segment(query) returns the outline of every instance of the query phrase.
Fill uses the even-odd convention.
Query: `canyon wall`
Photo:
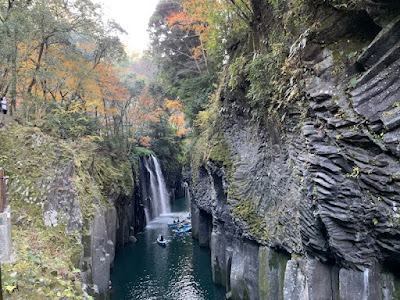
[[[4,286],[15,287],[13,293],[6,293],[7,299],[27,299],[32,297],[43,299],[54,299],[63,296],[73,299],[82,299],[91,295],[98,299],[107,299],[110,285],[110,272],[114,259],[116,249],[135,240],[134,236],[145,226],[143,206],[140,201],[138,179],[135,170],[124,156],[108,152],[95,143],[89,142],[79,143],[57,140],[43,133],[37,128],[20,126],[15,123],[1,134],[0,148],[9,150],[3,154],[0,160],[9,178],[7,188],[12,220],[12,253],[10,261],[2,264],[2,277]]]
[[[224,147],[218,156],[211,150],[207,160],[199,165],[192,165],[192,174],[185,179],[191,184],[193,234],[203,246],[211,247],[211,260],[214,281],[225,286],[230,299],[348,299],[381,300],[398,299],[400,294],[400,215],[398,211],[400,203],[400,108],[400,28],[399,5],[394,1],[355,1],[348,5],[341,1],[313,1],[311,12],[313,25],[300,32],[290,28],[289,19],[290,9],[274,21],[279,22],[292,37],[281,47],[287,49],[286,64],[281,80],[290,74],[282,102],[268,103],[261,117],[262,108],[253,108],[242,94],[247,85],[246,80],[235,90],[225,86],[219,96],[219,141]],[[260,36],[268,35],[263,14],[259,24]],[[245,51],[239,47],[230,54],[232,62],[238,51]],[[294,1],[285,1],[288,6]]]

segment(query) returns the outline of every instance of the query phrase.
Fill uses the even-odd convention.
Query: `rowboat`
[[[167,242],[164,238],[162,241],[160,237],[158,237],[157,240],[157,242],[160,246],[165,247],[167,243]]]
[[[177,232],[175,233],[180,234],[187,233],[191,231],[192,227],[189,225],[187,226],[183,226],[175,231]]]

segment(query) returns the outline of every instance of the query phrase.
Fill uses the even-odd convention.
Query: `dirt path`
[[[9,114],[3,115],[5,114],[0,114],[0,131],[2,131],[6,130],[7,126],[11,123],[12,119],[12,118]]]

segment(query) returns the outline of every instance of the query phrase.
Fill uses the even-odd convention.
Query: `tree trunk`
[[[207,56],[206,58],[206,53],[203,42],[200,37],[199,39],[201,44],[202,54],[204,58],[205,65],[207,73],[209,72],[208,63]]]
[[[254,52],[262,53],[263,51],[267,51],[268,45],[263,43],[268,40],[268,33],[272,30],[270,25],[274,23],[274,16],[272,10],[272,6],[269,2],[262,0],[251,0],[251,9],[253,12],[251,23],[251,27],[253,43]],[[276,22],[277,24],[280,22]]]
[[[30,96],[32,93],[32,89],[36,82],[36,74],[39,70],[41,65],[41,62],[45,47],[46,43],[46,38],[41,44],[40,46],[38,58],[38,62],[37,60],[35,71],[31,82],[29,86],[27,91]]]
[[[103,97],[103,101],[104,115],[106,127],[107,131],[106,129],[106,136],[108,136],[109,130],[110,130],[108,122],[108,117],[106,111],[106,103],[104,98]]]
[[[13,114],[16,109],[16,105],[17,87],[17,75],[18,77],[17,68],[17,58],[18,52],[17,45],[15,45],[14,50],[14,52],[12,56],[12,74],[11,93],[11,98],[10,111],[10,115],[14,115]]]

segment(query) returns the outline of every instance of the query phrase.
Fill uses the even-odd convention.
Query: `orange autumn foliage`
[[[210,23],[211,17],[210,10],[221,11],[224,9],[223,5],[220,1],[206,0],[182,0],[182,12],[172,13],[166,20],[169,27],[178,27],[188,33],[193,33],[197,35],[201,41],[201,44],[191,50],[193,58],[198,58],[205,55],[205,46],[210,39],[211,31]]]
[[[36,75],[37,81],[33,84],[30,97],[26,92],[36,71],[38,57],[37,48],[40,44],[37,40],[19,44],[19,53],[18,70],[19,74],[18,89],[21,101],[27,103],[28,101],[42,103],[44,107],[53,100],[69,107],[68,113],[84,112],[90,117],[98,117],[102,125],[108,128],[109,132],[115,132],[114,127],[118,126],[122,127],[121,133],[127,141],[145,147],[150,147],[150,123],[159,121],[165,111],[152,96],[146,87],[138,95],[132,96],[126,84],[122,79],[133,71],[126,67],[118,67],[114,64],[102,61],[96,65],[86,57],[91,57],[90,53],[96,50],[94,44],[86,42],[80,42],[76,44],[77,51],[71,51],[70,46],[61,44],[50,45],[45,51],[45,55],[40,64],[40,76]],[[170,119],[176,127],[182,127],[184,123],[183,117],[175,116]],[[179,102],[171,102],[169,109],[179,111],[183,110]],[[43,118],[45,110],[36,110],[34,118]],[[137,75],[134,80],[148,80]],[[11,82],[11,73],[7,79]]]
[[[132,114],[136,122],[138,123],[159,122],[159,116],[163,113],[160,107],[156,105],[155,101],[150,94],[147,88],[145,87],[140,95],[136,99],[134,107]]]
[[[179,101],[175,100],[173,100],[165,99],[164,106],[167,109],[174,111],[182,111],[182,105]]]
[[[139,140],[139,145],[145,147],[149,147],[151,146],[150,142],[151,138],[147,136],[143,136],[145,137],[141,137]]]
[[[188,131],[186,127],[186,123],[184,119],[184,115],[182,111],[182,105],[176,100],[172,100],[166,99],[164,105],[164,106],[170,113],[169,121],[172,126],[176,131],[177,135],[180,137],[184,136]]]

